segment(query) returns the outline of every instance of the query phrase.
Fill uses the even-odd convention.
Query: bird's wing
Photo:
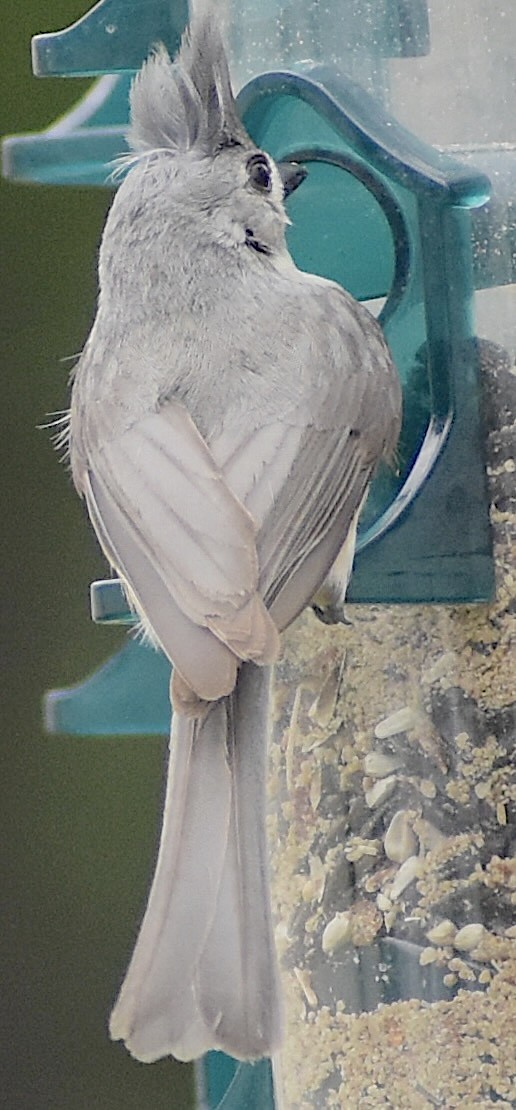
[[[316,295],[307,302],[307,312],[315,307],[319,314],[312,329],[318,340],[316,352],[305,351],[305,361],[311,364],[312,388],[305,393],[298,387],[305,368],[293,366],[292,391],[299,390],[299,400],[277,418],[249,432],[243,425],[227,428],[208,444],[231,489],[250,512],[257,526],[257,547],[260,572],[260,591],[279,629],[285,628],[310,601],[328,573],[348,536],[354,537],[358,515],[374,470],[381,457],[392,457],[399,430],[401,399],[399,383],[386,345],[377,323],[339,288],[314,278]],[[353,553],[350,549],[346,563],[350,566]]]
[[[254,521],[228,485],[184,406],[170,401],[159,412],[151,414],[97,450],[83,482],[89,512],[107,556],[124,581],[131,600],[185,680],[200,697],[212,700],[232,690],[239,660],[248,659],[263,663],[270,662],[277,654],[277,631],[257,591],[259,575]]]
[[[309,425],[288,425],[279,421],[259,429],[239,442],[234,441],[230,457],[228,435],[210,445],[230,487],[254,517],[258,526],[257,545],[260,568],[260,591],[280,630],[286,627],[310,601],[332,566],[351,528],[362,503],[376,461],[354,427],[344,426],[334,431],[320,431]]]

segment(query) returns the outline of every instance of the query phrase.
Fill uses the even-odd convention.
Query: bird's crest
[[[164,148],[181,154],[194,149],[202,155],[210,156],[227,146],[252,145],[237,115],[220,27],[213,11],[195,7],[189,25],[183,36],[180,50],[175,60],[171,60],[165,47],[161,44],[155,48],[134,80],[130,93],[131,123],[128,134],[128,142],[136,154]]]

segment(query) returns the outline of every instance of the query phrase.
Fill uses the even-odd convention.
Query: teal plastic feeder
[[[289,201],[289,246],[299,267],[340,281],[358,300],[373,302],[394,355],[404,389],[404,417],[397,472],[382,473],[375,482],[362,519],[349,600],[367,602],[472,602],[489,600],[493,591],[493,568],[484,464],[477,348],[472,316],[474,291],[514,281],[515,264],[500,266],[500,253],[493,248],[500,222],[516,244],[515,223],[507,224],[508,199],[515,195],[516,161],[514,149],[458,148],[450,153],[423,142],[389,112],[389,63],[426,55],[431,48],[426,0],[341,0],[338,5],[299,4],[288,18],[273,0],[257,6],[229,5],[228,33],[241,115],[252,138],[278,159],[300,160],[310,170],[305,184]],[[124,152],[130,79],[157,40],[175,54],[187,16],[185,0],[102,0],[69,29],[33,38],[33,69],[38,76],[102,75],[75,109],[42,133],[8,138],[3,145],[3,173],[14,180],[113,187],[111,161]],[[48,730],[84,735],[169,733],[168,662],[132,639],[119,653],[77,688],[51,692],[45,701]],[[272,1083],[268,1065],[239,1065],[213,1052],[205,1059],[200,1080],[206,1107],[273,1107]],[[92,585],[92,614],[98,622],[130,623],[131,617],[117,579]]]
[[[301,159],[310,170],[303,188],[290,201],[292,252],[299,266],[338,280],[360,300],[385,299],[380,316],[404,386],[404,418],[398,474],[383,473],[375,483],[361,523],[355,570],[349,593],[350,601],[446,602],[487,600],[492,594],[493,576],[479,407],[477,358],[471,315],[475,278],[471,213],[488,200],[490,184],[483,172],[422,143],[398,124],[382,105],[383,79],[378,100],[336,66],[365,67],[369,88],[373,72],[383,73],[387,57],[423,53],[429,45],[425,6],[418,2],[393,19],[399,5],[377,4],[375,22],[360,20],[356,3],[338,23],[347,26],[345,42],[331,66],[304,60],[276,38],[268,45],[278,67],[285,53],[293,69],[277,69],[251,76],[238,96],[242,117],[255,141],[276,156]],[[105,0],[65,32],[36,36],[32,44],[35,73],[48,75],[106,73],[74,111],[43,134],[6,140],[4,147],[4,170],[13,177],[49,182],[105,185],[109,180],[112,160],[124,150],[130,77],[158,39],[175,53],[186,16],[184,5]],[[240,50],[234,67],[245,75],[251,63],[245,52],[247,41],[264,42],[274,5],[247,27],[247,12],[241,12],[231,35]],[[314,55],[322,55],[332,36],[328,25],[318,37]]]

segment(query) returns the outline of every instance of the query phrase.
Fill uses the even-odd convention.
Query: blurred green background
[[[164,743],[155,738],[87,739],[47,736],[41,725],[41,698],[46,689],[79,681],[117,648],[124,634],[93,626],[89,619],[88,586],[107,571],[68,475],[52,448],[48,431],[37,430],[48,413],[65,408],[70,364],[61,360],[80,351],[93,316],[96,288],[96,250],[110,193],[105,190],[21,186],[0,182],[2,282],[1,319],[3,498],[2,566],[1,733],[2,910],[1,948],[2,1104],[9,1108],[183,1110],[191,1105],[191,1069],[168,1060],[147,1067],[132,1060],[121,1045],[109,1042],[106,1021],[128,960],[144,905],[157,845],[163,785]],[[89,83],[75,80],[35,80],[30,69],[30,35],[62,28],[80,16],[90,5],[80,0],[13,0],[3,8],[0,134],[41,130],[74,104]]]

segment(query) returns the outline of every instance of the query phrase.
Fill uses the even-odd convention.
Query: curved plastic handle
[[[322,220],[312,231],[317,212],[316,196],[311,196],[311,175],[292,199],[293,233],[291,245],[298,266],[335,278],[362,300],[364,296],[354,286],[354,260],[364,253],[376,258],[390,249],[393,256],[392,274],[383,291],[387,298],[380,316],[404,386],[404,426],[400,443],[400,473],[377,480],[363,518],[356,567],[350,587],[350,600],[396,601],[486,600],[493,592],[493,573],[479,405],[479,384],[472,318],[473,278],[470,211],[488,200],[491,185],[483,173],[420,141],[405,129],[355,82],[327,67],[306,66],[302,73],[272,72],[255,77],[239,94],[238,102],[243,121],[256,142],[279,160],[290,158],[342,170],[339,183],[331,186],[345,197],[331,235],[321,235]],[[389,231],[390,247],[375,228],[371,207],[356,208],[350,178],[372,195]],[[313,250],[311,240],[325,243],[325,258]],[[323,203],[330,204],[330,177]],[[449,497],[451,489],[462,495]]]

